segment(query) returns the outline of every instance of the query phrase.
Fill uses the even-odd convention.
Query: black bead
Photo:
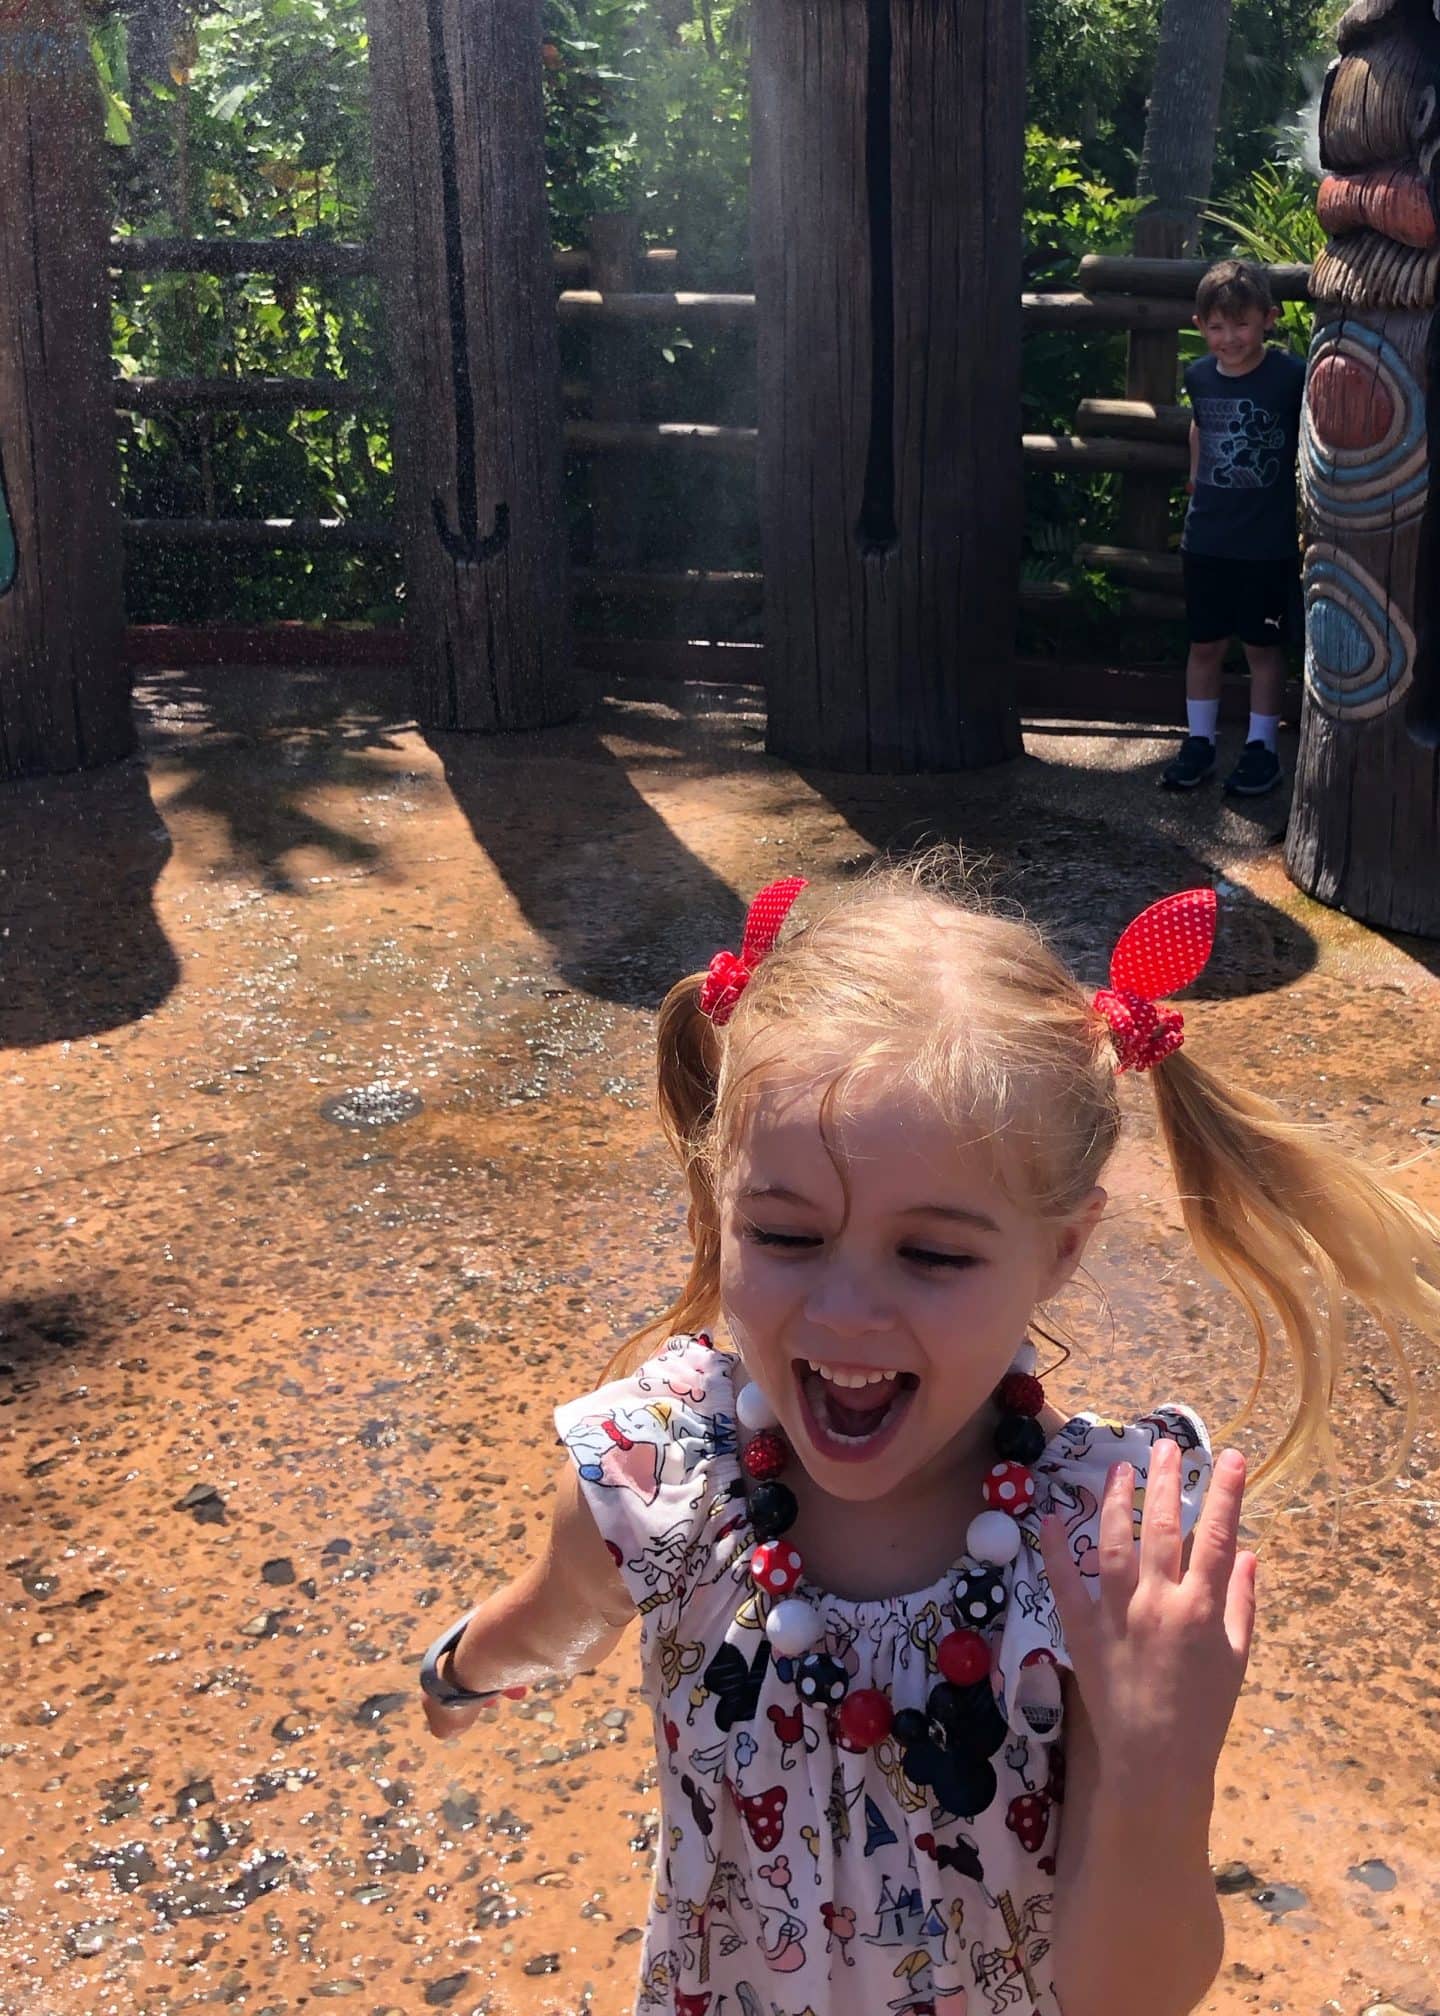
[[[926,1714],[919,1710],[907,1708],[895,1713],[892,1729],[893,1736],[902,1746],[923,1742],[928,1738],[929,1722]]]
[[[952,1607],[959,1627],[985,1632],[1004,1610],[1007,1599],[1003,1569],[991,1566],[964,1572],[954,1597]]]
[[[927,1713],[930,1723],[938,1728],[939,1734],[948,1745],[963,1737],[970,1707],[965,1690],[949,1682],[941,1681],[932,1688],[927,1699]]]
[[[997,1456],[1003,1461],[1017,1461],[1027,1465],[1033,1464],[1044,1451],[1046,1440],[1043,1428],[1035,1417],[1018,1414],[1007,1414],[1002,1417],[994,1435],[993,1444]]]
[[[1010,1733],[997,1705],[990,1680],[986,1678],[962,1687],[942,1682],[932,1689],[928,1703],[931,1715],[945,1731],[950,1745],[986,1757],[992,1756],[1008,1738]],[[944,1694],[937,1707],[936,1696]]]
[[[778,1538],[792,1527],[798,1516],[798,1503],[793,1492],[782,1483],[773,1481],[760,1484],[751,1498],[750,1510],[753,1529],[760,1541]]]
[[[848,1687],[848,1675],[846,1669],[829,1654],[812,1652],[801,1659],[796,1683],[798,1692],[806,1702],[834,1705],[843,1699]]]

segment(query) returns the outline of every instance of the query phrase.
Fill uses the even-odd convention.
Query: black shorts
[[[1238,637],[1242,643],[1257,646],[1286,646],[1303,630],[1298,554],[1284,559],[1247,560],[1185,552],[1182,556],[1187,625],[1191,642],[1208,642]]]

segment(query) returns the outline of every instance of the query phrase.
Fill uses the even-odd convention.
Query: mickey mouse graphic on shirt
[[[1200,457],[1196,481],[1224,489],[1251,490],[1271,488],[1280,478],[1287,431],[1270,409],[1249,398],[1225,399],[1207,398],[1197,401],[1196,420],[1200,430]]]

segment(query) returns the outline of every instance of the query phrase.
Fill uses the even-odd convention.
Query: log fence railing
[[[1092,255],[1081,260],[1074,290],[1026,293],[1020,304],[1024,332],[1176,334],[1191,321],[1195,288],[1206,261]],[[1118,473],[1154,498],[1182,479],[1188,465],[1188,408],[1142,398],[1094,397],[1080,401],[1071,434],[1024,434],[1024,460],[1031,469]],[[680,255],[671,247],[636,252],[624,270],[650,285],[607,291],[581,285],[597,270],[590,250],[554,252],[559,322],[600,334],[648,326],[696,332],[755,328],[754,294],[676,290]],[[368,277],[376,263],[369,244],[280,239],[260,241],[131,238],[112,239],[109,264],[119,273],[192,272],[230,277],[250,273],[326,281]],[[251,412],[388,410],[389,386],[330,377],[116,378],[115,408],[146,417],[191,410]],[[573,410],[597,404],[593,380],[565,379],[565,444],[571,452],[601,461],[679,451],[752,464],[760,438],[755,427],[615,417],[615,398],[600,398],[605,417]],[[125,535],[134,544],[286,550],[396,550],[399,536],[390,524],[307,517],[244,520],[175,517],[126,520]],[[686,601],[747,615],[760,607],[761,576],[741,570],[650,571],[613,564],[573,570],[577,593],[672,604]],[[1109,574],[1127,590],[1134,613],[1172,619],[1180,613],[1178,558],[1160,549],[1089,543],[1077,548],[1076,560]],[[1266,269],[1277,300],[1305,299],[1310,269],[1295,264]],[[1027,583],[1022,597],[1032,609],[1066,599],[1063,584]],[[629,374],[625,391],[635,399],[660,393],[662,384]],[[601,240],[600,270],[617,268]]]

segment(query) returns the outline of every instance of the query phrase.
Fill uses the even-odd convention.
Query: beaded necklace
[[[739,1460],[755,1486],[748,1505],[756,1543],[747,1561],[750,1579],[761,1593],[774,1599],[764,1625],[780,1678],[793,1681],[803,1702],[826,1709],[833,1737],[841,1747],[864,1753],[891,1738],[901,1751],[906,1775],[957,1815],[972,1817],[989,1806],[997,1790],[989,1760],[1012,1733],[999,1711],[990,1678],[995,1658],[992,1637],[1008,1601],[1003,1571],[1016,1558],[1023,1541],[1017,1517],[1034,1503],[1036,1486],[1031,1467],[1046,1446],[1039,1418],[1045,1403],[1044,1386],[1035,1375],[1036,1349],[1026,1342],[993,1397],[1002,1411],[992,1444],[997,1459],[982,1482],[985,1509],[970,1522],[953,1611],[958,1626],[939,1639],[933,1655],[941,1677],[928,1693],[925,1709],[896,1709],[880,1687],[852,1689],[846,1665],[817,1644],[824,1634],[824,1619],[813,1604],[794,1593],[805,1572],[801,1553],[783,1538],[799,1517],[796,1495],[780,1480],[793,1455],[768,1399],[753,1382],[740,1390],[735,1403],[739,1425],[749,1433]],[[1059,1672],[1055,1672],[1052,1702],[1026,1702],[1025,1712],[1038,1736],[1047,1734],[1059,1719]],[[1053,1653],[1039,1648],[1023,1663],[1056,1665]]]

